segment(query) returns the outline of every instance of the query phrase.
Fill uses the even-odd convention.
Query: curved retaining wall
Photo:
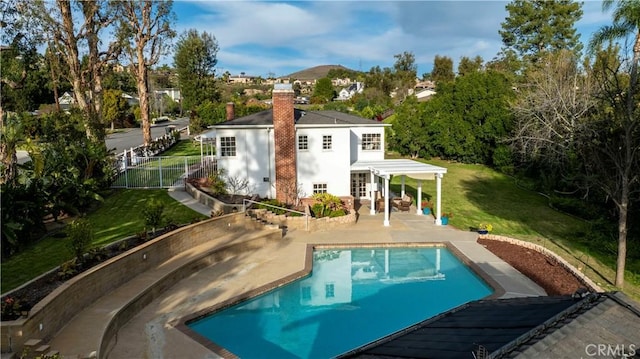
[[[564,259],[558,255],[544,247],[533,243],[524,241],[502,236],[486,234],[487,235],[480,235],[479,238],[501,241],[506,242],[527,248],[534,250],[554,259],[563,267],[570,272],[592,291],[599,292],[603,292],[603,289],[584,274]]]
[[[28,317],[12,321],[1,322],[2,341],[1,352],[20,352],[26,340],[35,338],[49,341],[70,320],[79,312],[101,297],[123,284],[135,276],[157,266],[173,256],[211,240],[224,236],[244,233],[246,229],[244,214],[235,214],[215,218],[187,226],[154,239],[127,252],[110,259],[69,280],[56,289],[32,308]],[[282,233],[274,231],[280,237]],[[115,327],[119,327],[114,319]]]

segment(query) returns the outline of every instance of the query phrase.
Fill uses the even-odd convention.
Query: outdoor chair
[[[410,195],[406,194],[402,197],[397,197],[392,200],[392,205],[400,211],[404,212],[409,211],[413,201],[413,199]]]

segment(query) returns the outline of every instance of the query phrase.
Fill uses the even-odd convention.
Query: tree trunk
[[[628,182],[624,178],[623,180],[621,202],[619,206],[618,236],[618,248],[616,268],[615,286],[621,289],[624,287],[624,278],[626,261],[627,243],[627,219],[628,215],[629,187]]]
[[[144,58],[143,61],[138,63],[137,76],[137,85],[138,91],[142,125],[143,141],[144,145],[146,146],[150,145],[152,140],[151,135],[150,122],[149,95],[148,90],[147,71],[144,64]]]

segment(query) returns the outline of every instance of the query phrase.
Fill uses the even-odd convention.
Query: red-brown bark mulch
[[[576,292],[580,288],[586,287],[578,278],[566,269],[554,259],[534,250],[506,242],[495,240],[479,238],[478,243],[484,246],[490,251],[519,271],[531,279],[546,291],[548,295],[570,295]]]

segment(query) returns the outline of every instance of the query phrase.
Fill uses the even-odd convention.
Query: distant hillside
[[[347,68],[341,65],[320,65],[293,73],[282,77],[287,78],[292,78],[300,80],[311,80],[318,79],[326,77],[330,70],[335,69],[345,70],[350,71],[356,71]]]

